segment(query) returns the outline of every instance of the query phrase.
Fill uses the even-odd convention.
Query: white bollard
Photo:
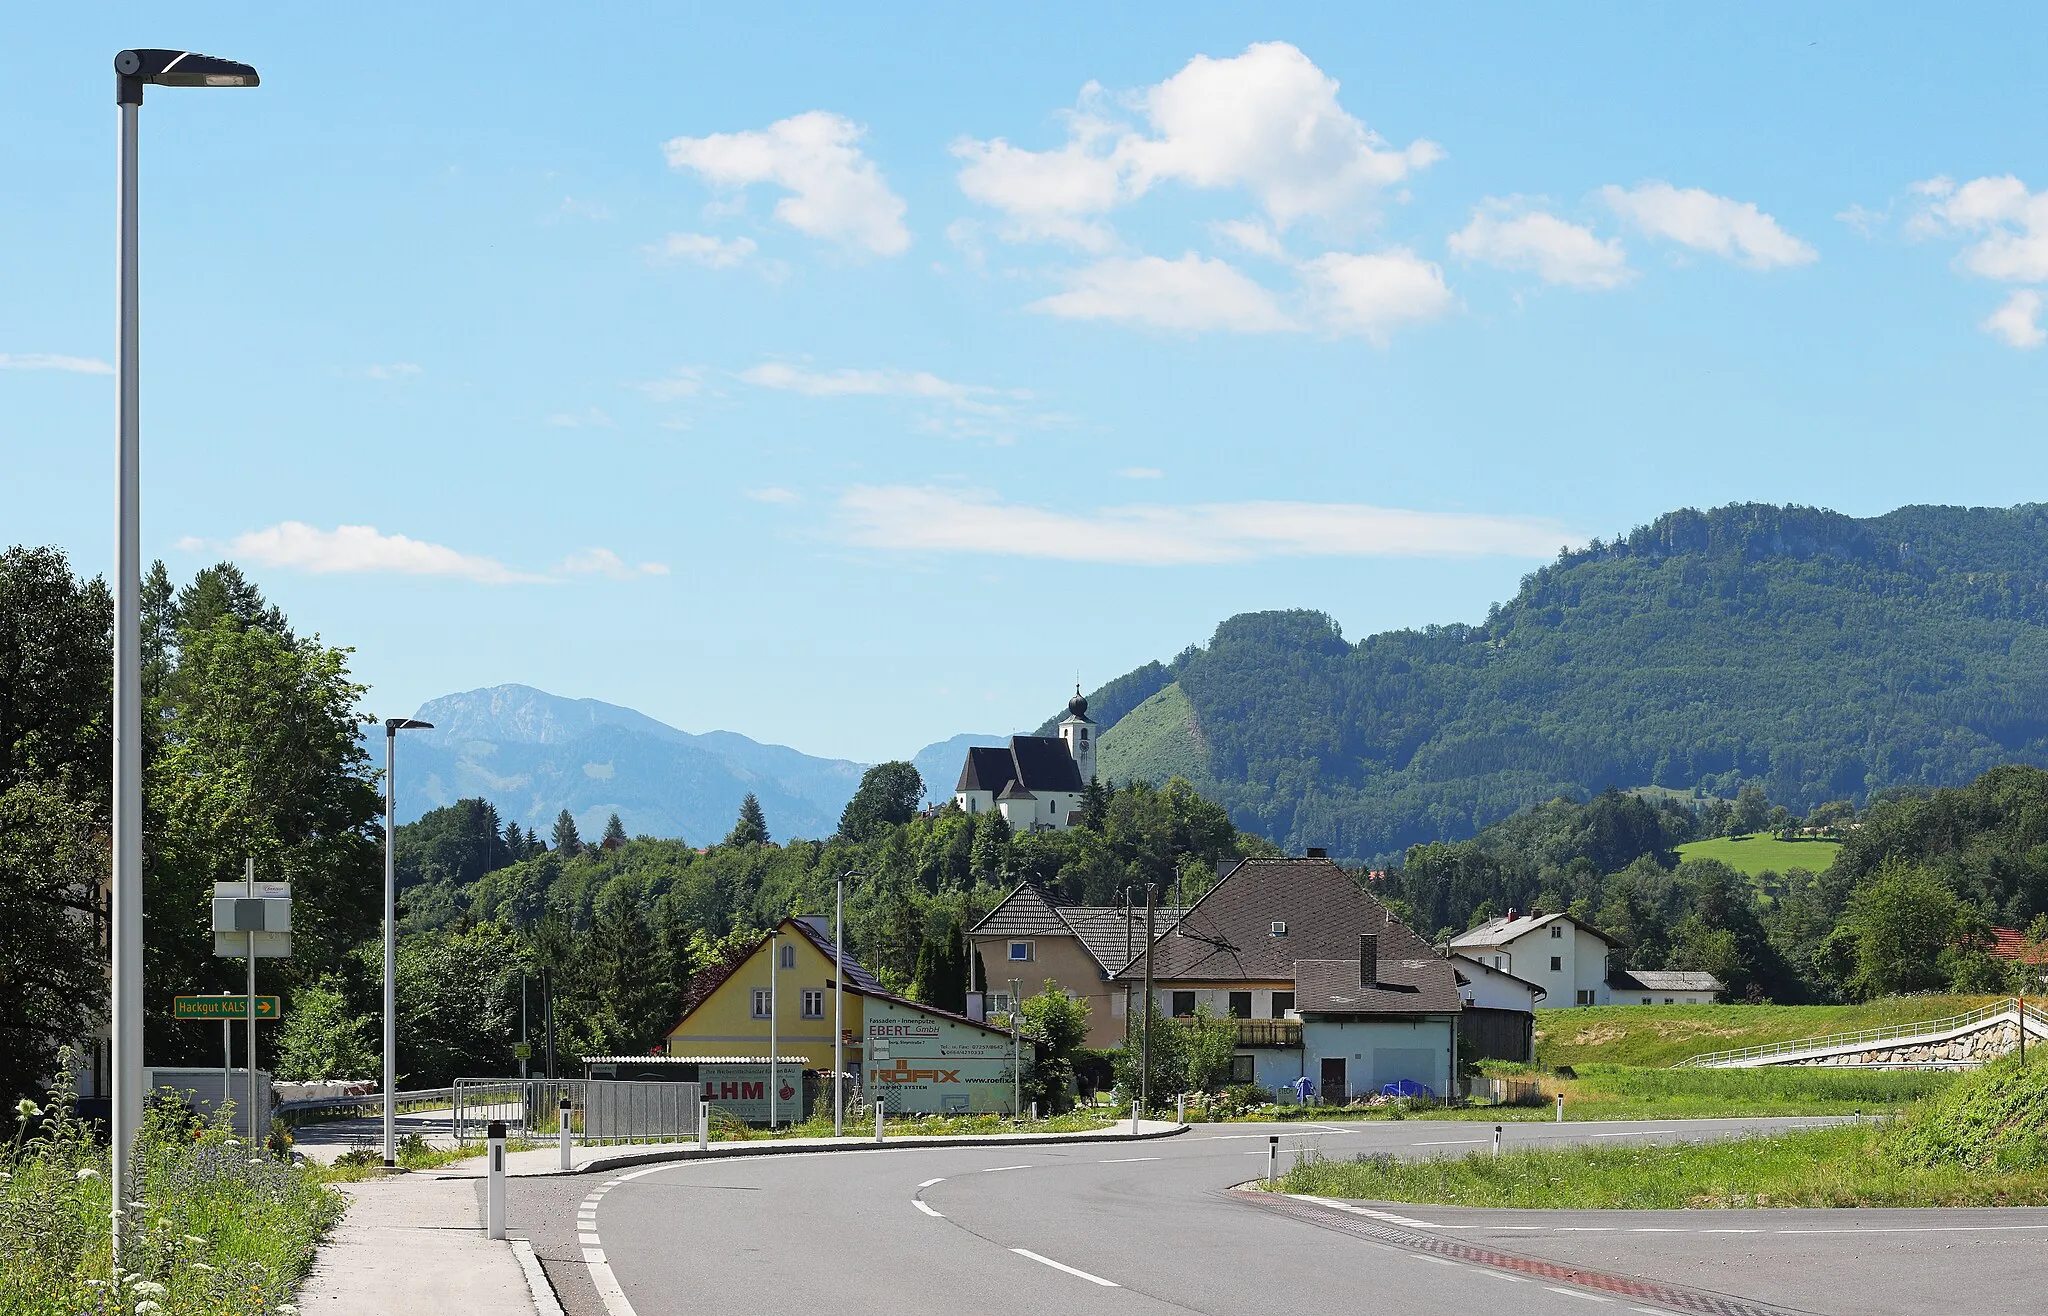
[[[506,1127],[503,1121],[492,1120],[487,1127],[488,1175],[486,1208],[488,1237],[494,1240],[503,1240],[507,1237],[506,1218]]]
[[[1493,1129],[1492,1140],[1492,1153],[1496,1158],[1500,1155],[1502,1144],[1503,1130],[1502,1126],[1497,1124]]]
[[[1564,1122],[1564,1115],[1565,1099],[1563,1093],[1557,1094],[1556,1113],[1556,1122]]]
[[[1277,1162],[1279,1139],[1279,1135],[1269,1135],[1269,1164],[1267,1178],[1267,1183],[1269,1187],[1275,1184],[1277,1177]]]
[[[710,1127],[710,1104],[709,1100],[710,1088],[708,1084],[701,1084],[700,1089],[700,1098],[697,1136],[698,1150],[708,1152]]]
[[[1131,1102],[1131,1135],[1136,1136],[1139,1131],[1139,1104],[1134,1096]]]
[[[875,1119],[875,1132],[874,1139],[877,1144],[884,1142],[884,1103],[881,1095],[878,1091],[874,1096]]]
[[[1177,1124],[1185,1125],[1186,1121],[1186,1094],[1182,1093],[1177,1095]]]
[[[1036,1122],[1039,1117],[1039,1102],[1033,1101],[1030,1105],[1030,1117],[1031,1121]]]
[[[560,1099],[558,1132],[559,1146],[559,1168],[564,1171],[572,1170],[573,1166],[572,1131],[572,1100],[566,1095]]]

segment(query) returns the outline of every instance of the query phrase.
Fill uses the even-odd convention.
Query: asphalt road
[[[1282,1132],[1285,1166],[1295,1146],[1319,1141],[1328,1156],[1460,1154],[1486,1145],[1491,1125],[1413,1121],[1326,1127],[1218,1125],[1155,1142],[855,1152],[660,1165],[600,1176],[511,1181],[512,1234],[532,1239],[570,1316],[625,1316],[597,1287],[611,1282],[638,1316],[709,1312],[1171,1313],[1392,1312],[1466,1316],[1511,1302],[1518,1316],[1607,1310],[1761,1316],[1784,1311],[1883,1316],[1957,1307],[1987,1314],[2040,1311],[2039,1260],[2048,1241],[2048,1210],[1503,1212],[1417,1206],[1320,1205],[1232,1194],[1231,1187],[1264,1173],[1267,1134]],[[1737,1120],[1507,1125],[1513,1143],[1710,1137],[1816,1121]]]

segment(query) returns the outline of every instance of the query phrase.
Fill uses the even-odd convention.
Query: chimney
[[[1511,906],[1506,915],[1506,919],[1511,922],[1518,918],[1518,913],[1516,909]]]
[[[1361,933],[1359,938],[1360,960],[1360,984],[1364,987],[1376,986],[1377,981],[1377,969],[1378,935],[1371,933]]]
[[[1311,859],[1325,859],[1329,856],[1327,849],[1323,847],[1308,847],[1305,852],[1305,857]]]

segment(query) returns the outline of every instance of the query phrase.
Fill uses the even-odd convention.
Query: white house
[[[1488,921],[1451,940],[1449,950],[1487,967],[1497,969],[1543,989],[1548,1006],[1611,1004],[1607,960],[1613,942],[1603,934],[1577,923],[1567,914],[1522,915],[1511,909],[1506,917]]]
[[[1475,1059],[1491,1058],[1526,1063],[1534,1060],[1534,1010],[1548,994],[1541,985],[1522,979],[1486,961],[1461,953],[1453,953],[1449,961],[1454,971],[1462,1009],[1458,1017],[1460,1055]]]
[[[969,748],[956,786],[955,803],[967,814],[1000,812],[1013,831],[1066,830],[1079,822],[1084,787],[1095,776],[1096,724],[1087,717],[1087,702],[1077,689],[1053,737],[1013,735],[1006,746]]]

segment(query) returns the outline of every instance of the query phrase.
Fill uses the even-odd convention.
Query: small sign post
[[[256,962],[259,957],[289,957],[291,953],[290,930],[290,883],[257,883],[253,857],[245,859],[245,876],[242,883],[215,883],[212,905],[212,929],[215,934],[215,955],[225,957],[246,956],[247,964],[245,1017],[248,1030],[248,1131],[252,1142],[265,1138],[268,1130],[260,1127],[258,1105],[256,1023],[265,1014],[261,999],[271,1001],[268,1017],[278,1017],[276,998],[259,998],[256,989]]]
[[[248,1018],[249,997],[241,995],[187,995],[174,998],[173,1018],[178,1020],[236,1022]],[[281,999],[274,995],[259,995],[254,998],[256,1019],[263,1022],[275,1021],[282,1018]]]

